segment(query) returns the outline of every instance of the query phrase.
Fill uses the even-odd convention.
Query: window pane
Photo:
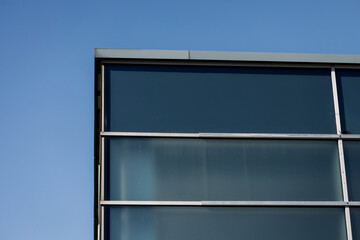
[[[344,154],[346,170],[347,178],[347,183],[348,187],[349,197],[351,201],[360,201],[360,142],[358,141],[344,141]]]
[[[335,125],[330,74],[330,70],[306,69],[237,68],[150,66],[137,66],[126,65],[122,66],[108,66],[106,74],[107,83],[106,116],[105,124],[108,131],[149,132],[230,132],[295,133],[335,133]]]
[[[343,208],[285,208],[255,207],[250,208],[246,207],[166,207],[168,206],[152,207],[137,206],[125,207],[113,206],[107,208],[107,223],[106,240],[113,240],[196,240],[200,239],[213,240],[228,240],[241,239],[262,240],[266,239],[283,240],[317,240],[321,239],[332,240],[346,240],[344,213]]]
[[[137,138],[107,138],[107,174],[107,199],[114,200],[227,200],[320,200],[342,200],[337,141],[277,140],[219,139],[177,138]]]
[[[360,209],[359,207],[355,207],[350,209],[351,217],[352,232],[353,234],[353,240],[360,240]]]
[[[360,134],[360,111],[359,107],[360,101],[360,71],[350,70],[336,70],[337,76],[338,87],[339,95],[339,101],[341,113],[341,118],[342,130],[349,133],[355,133]]]

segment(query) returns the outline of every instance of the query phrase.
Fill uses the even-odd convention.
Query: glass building
[[[95,204],[94,208],[95,240],[231,240],[235,239],[318,240],[360,240],[360,56],[348,55],[286,54],[184,51],[95,49]]]

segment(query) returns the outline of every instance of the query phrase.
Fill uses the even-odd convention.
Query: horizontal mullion
[[[262,134],[254,133],[169,133],[147,132],[101,132],[101,137],[171,137],[178,138],[176,137],[195,138],[255,138],[284,139],[340,139],[343,135],[331,134],[272,134],[260,133]],[[359,139],[360,139],[360,135],[357,135]]]
[[[199,201],[100,201],[100,205],[140,205],[167,206],[201,206],[203,202]]]
[[[345,135],[341,135],[341,139],[348,140],[346,139],[353,140],[359,140],[360,138],[360,134],[347,134]]]
[[[348,206],[349,204],[348,202],[338,201],[202,201],[202,206],[276,206],[281,207],[281,206],[285,207],[292,206],[316,206],[320,207],[322,206],[326,207],[333,206]]]
[[[337,139],[341,136],[340,135],[334,134],[266,134],[260,133],[262,134],[252,133],[199,133],[199,136],[203,138],[260,138],[281,139]]]
[[[199,133],[168,133],[148,132],[101,132],[101,136],[104,137],[176,137],[174,138],[181,137],[185,137],[194,138],[199,137]]]
[[[333,201],[114,201],[108,200],[110,201],[101,201],[100,205],[104,206],[106,205],[115,206],[119,205],[130,206],[132,205],[137,206],[141,205],[142,206],[246,206],[264,206],[285,207],[289,207],[293,206],[298,207],[332,207],[355,206],[360,206],[360,202],[355,202]]]

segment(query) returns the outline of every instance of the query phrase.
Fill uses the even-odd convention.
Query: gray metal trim
[[[199,201],[102,201],[99,203],[103,206],[110,205],[132,205],[151,206],[201,206],[203,202]]]
[[[97,197],[98,213],[98,223],[102,222],[101,221],[101,211],[100,207],[101,195],[101,175],[102,177],[101,172],[101,164],[96,165],[98,166],[98,182]]]
[[[338,148],[339,160],[341,176],[342,190],[343,196],[343,200],[347,202],[349,201],[348,194],[347,182],[345,164],[343,146],[343,140],[339,138],[338,143]],[[341,129],[341,122],[339,104],[337,85],[335,67],[331,67],[331,77],[333,93],[334,107],[335,113],[335,117],[337,133],[341,134],[342,130]],[[345,220],[347,236],[347,240],[352,240],[351,219],[350,214],[349,207],[345,207]]]
[[[340,114],[339,107],[338,95],[336,78],[335,69],[334,67],[331,67],[331,77],[333,96],[334,110],[335,114],[335,118],[337,134],[341,134],[342,131],[341,128]]]
[[[115,201],[107,200],[100,202],[101,206],[139,206],[137,205],[144,206],[247,206],[252,207],[261,206],[288,207],[286,206],[303,207],[309,206],[326,207],[337,207],[356,206],[360,206],[360,202],[334,201]]]
[[[346,140],[358,140],[360,139],[360,135],[358,134],[342,134],[341,137],[341,139]]]
[[[221,61],[238,61],[261,62],[273,62],[296,63],[320,63],[343,64],[360,64],[360,55],[317,54],[287,53],[271,53],[249,52],[234,52],[212,51],[192,51],[170,50],[153,50],[119,49],[103,49],[95,49],[95,58],[116,59],[163,59],[186,60],[198,60]]]
[[[332,64],[322,63],[315,64],[313,63],[293,63],[271,62],[260,62],[238,61],[215,61],[187,60],[183,60],[161,59],[129,59],[117,58],[111,59],[106,58],[101,60],[101,64],[111,64],[144,65],[150,65],[187,66],[222,67],[236,67],[273,68],[314,68],[327,69],[331,68]],[[343,65],[347,68],[360,68],[360,65]]]
[[[176,59],[180,60],[185,59],[189,59],[189,51],[173,50],[149,50],[121,49],[104,49],[99,48],[95,49],[95,58],[124,58],[147,59]]]
[[[334,134],[271,134],[243,133],[199,133],[199,137],[206,138],[257,138],[278,139],[336,139],[340,138],[340,135]]]
[[[280,206],[278,207],[283,206],[285,207],[290,206],[311,206],[326,207],[330,207],[337,206],[335,207],[347,206],[348,204],[347,202],[337,201],[202,201],[202,206]]]
[[[105,139],[103,138],[101,138],[101,180],[100,180],[101,182],[100,189],[101,187],[100,191],[101,197],[100,195],[100,200],[104,200],[104,191],[105,193],[104,189],[105,185],[104,180],[105,182],[104,178],[105,170],[105,158],[104,149]]]
[[[339,155],[340,165],[341,177],[343,193],[343,197],[344,201],[349,201],[348,194],[347,181],[346,172],[344,156],[343,145],[343,140],[338,140],[338,145]]]
[[[193,138],[246,138],[265,139],[263,138],[270,139],[337,139],[341,138],[341,135],[333,134],[268,134],[246,133],[166,133],[144,132],[101,132],[101,137],[172,137],[176,138],[180,137]]]
[[[101,235],[100,231],[101,227],[100,229],[100,224],[97,224],[97,240],[102,240],[100,239]]]
[[[347,236],[347,240],[351,240],[353,239],[352,234],[351,219],[350,215],[350,211],[349,207],[345,207],[345,218],[346,226]]]
[[[164,133],[146,132],[102,132],[101,135],[103,137],[118,137],[116,136],[123,137],[187,137],[192,138],[199,137],[199,134],[197,133]]]
[[[246,52],[219,52],[197,51],[190,51],[190,60],[209,60],[242,61],[252,61],[275,62],[281,62],[312,63],[345,63],[360,64],[360,55],[346,55],[324,54],[309,54],[295,53],[297,54],[289,53],[268,53]]]
[[[104,106],[105,108],[104,97],[105,99],[104,95],[105,89],[104,91],[105,85],[105,76],[104,78],[105,72],[104,74],[105,70],[105,68],[103,64],[101,67],[101,130],[103,133],[104,129],[104,118],[105,120],[104,113]]]
[[[102,240],[104,240],[104,234],[105,236],[104,231],[104,206],[101,206],[101,224],[100,229],[101,237],[100,235],[101,239]]]

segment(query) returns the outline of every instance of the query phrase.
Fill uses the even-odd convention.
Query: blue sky
[[[262,52],[360,54],[360,1],[308,0],[280,0],[206,1],[202,0],[158,1],[121,0],[117,1],[34,1],[0,0],[0,77],[1,83],[0,108],[0,123],[2,127],[0,142],[1,169],[0,180],[1,197],[0,202],[0,239],[53,239],[93,239],[93,86],[94,48],[115,48]]]

